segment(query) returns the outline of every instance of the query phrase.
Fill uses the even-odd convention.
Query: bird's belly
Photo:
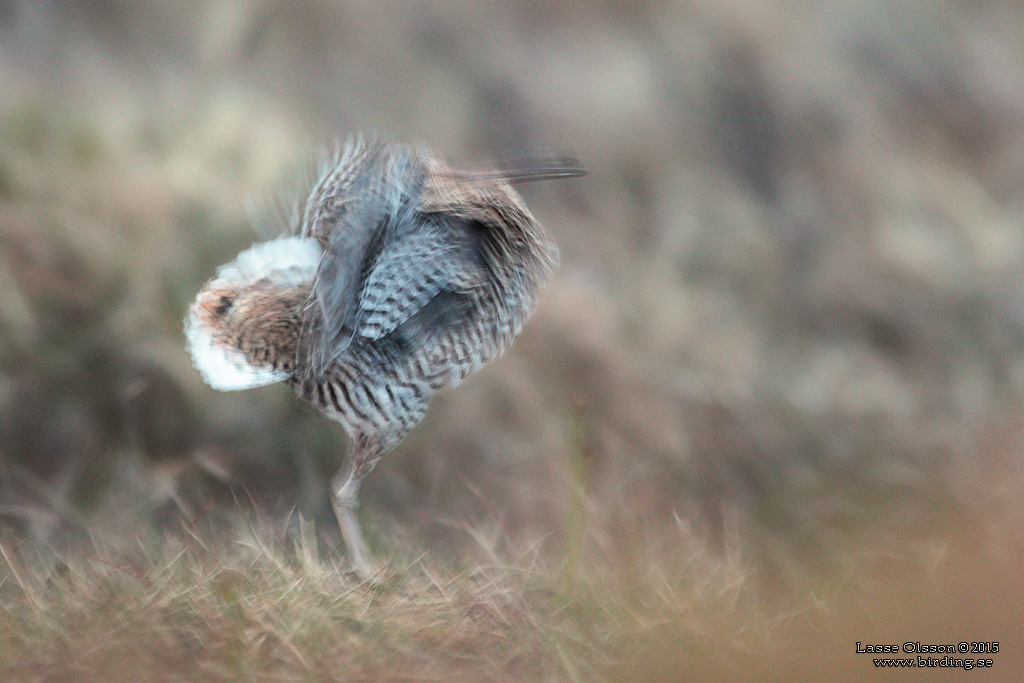
[[[452,344],[427,345],[413,352],[400,353],[385,344],[355,345],[319,379],[296,384],[295,389],[300,398],[310,402],[332,419],[340,423],[351,438],[375,434],[406,433],[422,419],[430,399],[439,391],[456,386],[504,350],[506,345],[495,339],[490,343],[477,344],[471,349]]]

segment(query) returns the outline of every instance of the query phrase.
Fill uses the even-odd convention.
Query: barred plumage
[[[292,383],[297,394],[343,425],[354,445],[336,481],[335,511],[356,571],[366,574],[365,547],[353,515],[358,486],[384,453],[396,446],[424,415],[432,395],[454,385],[507,349],[536,305],[537,295],[558,262],[558,250],[508,182],[581,174],[574,162],[561,160],[520,166],[506,171],[456,172],[423,150],[359,137],[351,138],[323,159],[317,179],[298,211],[294,235],[253,247],[219,270],[191,306],[186,322],[190,351],[205,379],[217,389],[235,389],[281,380]]]

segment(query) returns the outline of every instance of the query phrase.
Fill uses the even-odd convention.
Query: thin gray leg
[[[366,561],[368,551],[356,517],[356,509],[358,497],[358,489],[362,479],[357,477],[357,468],[346,466],[343,474],[339,477],[340,485],[335,492],[332,503],[350,559],[352,570],[362,579],[368,578],[370,574],[370,569]]]
[[[399,443],[408,431],[411,424],[398,429],[372,435],[358,434],[353,438],[352,448],[340,474],[334,481],[334,492],[333,507],[350,557],[353,571],[362,578],[368,578],[371,571],[366,559],[369,555],[355,514],[359,487],[362,481],[374,468],[385,453]],[[425,398],[421,398],[422,406],[418,406],[420,418],[425,407]]]

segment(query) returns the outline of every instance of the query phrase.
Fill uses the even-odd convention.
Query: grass
[[[625,574],[615,579],[580,569],[572,587],[560,580],[564,567],[550,566],[535,545],[507,556],[490,546],[483,530],[468,534],[476,548],[463,561],[441,560],[428,554],[408,560],[387,560],[371,579],[362,583],[344,571],[343,561],[320,557],[307,524],[293,535],[254,521],[229,530],[172,532],[156,543],[111,544],[94,539],[81,548],[47,558],[10,541],[3,544],[0,674],[4,680],[134,681],[139,680],[531,680],[600,680],[610,673],[617,649],[646,631],[657,630],[702,601],[726,600],[733,606],[744,589],[739,574],[726,581],[726,564],[693,555],[675,578],[663,573],[634,577],[643,590],[624,591]],[[686,589],[681,585],[703,571],[704,578]]]
[[[557,659],[554,648],[572,648],[572,634],[559,632],[568,624],[555,618],[526,570],[506,567],[484,568],[461,576],[444,574],[420,561],[406,566],[385,568],[368,583],[357,582],[335,564],[322,562],[305,548],[283,553],[261,534],[250,529],[217,550],[198,536],[182,536],[159,549],[138,547],[135,551],[84,553],[68,558],[46,573],[28,567],[12,548],[5,551],[9,569],[2,658],[4,679],[149,680],[303,680],[312,679],[379,680],[383,671],[389,680],[479,677],[491,672],[523,679],[550,680],[550,668]]]
[[[513,550],[492,542],[494,530],[466,528],[467,542],[452,556],[429,551],[411,558],[399,548],[384,550],[378,571],[366,582],[350,576],[332,551],[321,556],[310,524],[273,525],[236,511],[232,527],[177,530],[146,541],[95,537],[72,550],[44,553],[9,539],[0,545],[0,677],[6,681],[334,680],[353,681],[533,681],[816,680],[825,670],[836,680],[892,680],[876,672],[868,656],[854,654],[854,642],[1000,640],[1004,647],[991,671],[972,671],[972,680],[1012,680],[1020,671],[1014,643],[1024,585],[1012,570],[1024,554],[1010,554],[997,561],[973,552],[963,535],[900,554],[861,555],[850,574],[817,577],[794,591],[773,589],[732,549],[723,557],[711,552],[682,524],[645,526],[632,546],[590,534],[584,555],[556,561],[540,540]],[[574,581],[564,581],[569,562],[576,562]]]

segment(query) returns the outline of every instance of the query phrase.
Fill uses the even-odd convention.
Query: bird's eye
[[[215,308],[215,314],[218,316],[223,316],[229,311],[234,303],[234,300],[230,297],[226,295],[221,295]]]

